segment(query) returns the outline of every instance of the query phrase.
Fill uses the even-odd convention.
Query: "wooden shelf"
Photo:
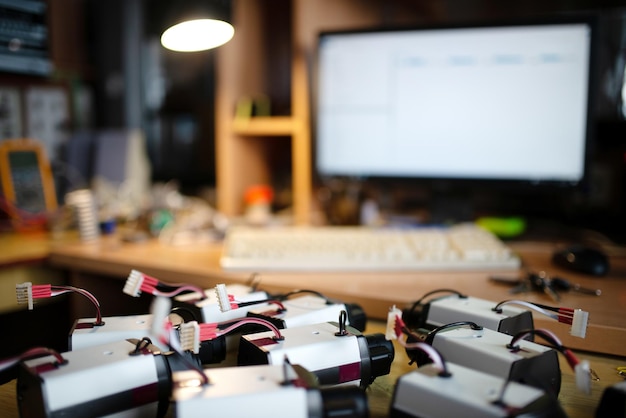
[[[297,120],[289,116],[276,116],[272,117],[235,118],[232,127],[235,134],[247,136],[289,136],[294,134],[300,125]]]
[[[303,52],[295,50],[292,30],[294,26],[289,10],[296,2],[292,0],[271,1],[267,0],[234,0],[233,5],[233,20],[238,32],[233,40],[219,49],[216,97],[216,159],[217,209],[228,216],[239,216],[246,210],[243,197],[248,187],[258,184],[274,185],[285,180],[277,165],[285,166],[272,151],[274,144],[268,144],[267,138],[276,137],[287,137],[291,150],[291,179],[292,211],[295,223],[306,224],[309,220],[312,183],[310,165],[311,156],[308,117],[309,107],[300,103],[308,103],[307,88],[308,76],[294,74],[295,63],[302,59]],[[284,80],[289,80],[289,91],[291,116],[237,117],[233,112],[242,97],[253,97],[260,94],[279,101],[283,98],[281,87]]]
[[[381,25],[385,10],[384,2],[367,3],[360,0],[315,0],[233,0],[233,20],[238,34],[227,44],[218,48],[216,98],[216,161],[217,209],[228,216],[240,216],[245,210],[243,199],[246,188],[256,184],[271,184],[284,181],[284,172],[279,171],[284,162],[277,162],[271,146],[265,137],[289,137],[291,149],[291,188],[293,220],[295,224],[311,224],[314,211],[312,169],[312,146],[310,116],[310,88],[312,84],[312,68],[318,33],[322,30]],[[237,118],[234,113],[241,98],[263,95],[282,104],[284,97],[282,86],[289,79],[290,116],[280,116]],[[397,16],[419,19],[421,11],[411,6],[399,7]]]

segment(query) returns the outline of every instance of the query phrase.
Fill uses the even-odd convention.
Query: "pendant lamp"
[[[173,51],[190,52],[208,50],[222,45],[229,41],[234,35],[234,28],[229,21],[230,1],[208,0],[200,1],[184,0],[182,1],[172,1],[171,5],[175,7],[171,21],[171,26],[165,29],[161,36],[161,44],[166,48]]]

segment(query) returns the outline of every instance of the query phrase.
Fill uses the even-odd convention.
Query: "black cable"
[[[253,292],[257,290],[259,285],[261,281],[261,276],[260,274],[255,272],[251,276],[247,283],[247,286],[249,286]]]
[[[518,341],[526,335],[526,334],[537,335],[541,337],[548,342],[552,344],[553,348],[564,354],[566,349],[562,344],[557,341],[548,333],[542,329],[526,329],[528,330],[523,330],[517,333],[512,337],[511,342],[506,347],[515,350],[519,350],[519,346],[515,344]]]
[[[467,296],[453,289],[447,289],[443,288],[445,289],[436,289],[426,293],[419,299],[413,303],[408,311],[408,315],[412,315],[417,307],[421,305],[424,299],[434,294],[443,292],[447,292],[458,295],[461,298],[467,298]]]
[[[334,302],[329,298],[327,297],[323,294],[321,292],[310,289],[297,289],[281,295],[277,295],[277,297],[281,300],[285,300],[294,295],[302,293],[308,293],[313,294],[325,300],[326,304],[331,304]]]
[[[278,313],[279,312],[284,312],[287,310],[282,304],[280,300],[276,298],[265,298],[267,299],[262,299],[250,301],[242,302],[236,302],[236,303],[239,308],[247,306],[250,306],[262,303],[273,303],[279,305]]]
[[[143,353],[143,349],[147,348],[148,346],[152,344],[152,343],[151,339],[147,337],[144,337],[139,340],[136,342],[134,350],[129,353],[131,355],[138,355]]]
[[[471,321],[459,321],[440,326],[425,333],[419,334],[405,326],[402,327],[402,332],[410,338],[413,338],[414,340],[407,339],[407,342],[422,342],[431,346],[433,345],[433,341],[436,334],[441,331],[449,329],[467,326],[474,330],[481,330],[484,328]],[[419,366],[424,365],[424,358],[419,356],[415,353],[415,349],[411,347],[407,347],[405,350],[410,359],[409,365],[415,363]]]
[[[442,325],[431,330],[426,337],[425,342],[432,345],[433,340],[435,336],[438,332],[450,329],[458,328],[466,326],[473,330],[482,330],[483,327],[473,322],[469,321],[458,321]]]
[[[547,305],[545,305],[533,302],[526,302],[537,307],[543,309],[559,313],[561,313],[561,308]],[[510,302],[514,303],[518,301],[514,299],[508,299],[498,302],[491,310],[498,313],[502,313],[502,309],[501,306]]]

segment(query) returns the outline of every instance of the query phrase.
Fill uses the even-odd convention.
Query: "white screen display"
[[[592,28],[586,23],[553,24],[332,33],[320,34],[317,66],[316,157],[317,170],[320,175],[334,175],[376,177],[407,177],[579,182],[584,174],[587,133]]]

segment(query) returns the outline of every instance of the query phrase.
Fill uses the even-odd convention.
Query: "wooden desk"
[[[577,353],[579,360],[589,360],[592,369],[597,373],[601,380],[592,382],[592,393],[588,395],[579,392],[575,385],[574,375],[562,355],[559,360],[562,376],[561,390],[559,396],[559,400],[564,410],[569,418],[589,418],[595,416],[595,411],[606,388],[623,380],[617,373],[616,367],[626,365],[626,359],[602,355],[586,353]],[[378,377],[367,390],[368,401],[372,418],[380,418],[387,417],[394,387],[398,377],[415,370],[414,366],[408,365],[408,358],[403,348],[396,341],[395,345],[396,353],[390,374]],[[0,410],[3,418],[18,418],[16,395],[16,379],[0,387]],[[365,334],[384,332],[384,323],[375,320],[369,322]]]
[[[342,273],[266,273],[261,276],[260,288],[272,292],[284,292],[304,288],[313,289],[343,301],[361,304],[369,318],[385,319],[390,307],[394,305],[402,307],[415,301],[428,292],[437,289],[454,289],[467,295],[499,302],[510,298],[558,306],[544,294],[534,292],[511,296],[508,286],[492,284],[487,278],[492,274],[516,276],[522,272],[506,272]],[[112,236],[92,244],[63,242],[50,248],[49,261],[51,265],[72,271],[77,285],[89,287],[89,274],[105,275],[124,281],[133,268],[166,282],[189,283],[209,289],[219,283],[247,283],[251,276],[246,273],[226,273],[219,268],[220,245],[211,243],[182,247],[164,245],[155,240],[138,243],[124,243]],[[569,336],[569,326],[539,314],[534,314],[536,328],[548,328],[557,334],[564,344],[570,348],[626,357],[626,258],[612,259],[612,268],[610,276],[595,278],[560,270],[551,264],[550,259],[555,244],[521,242],[509,244],[521,255],[526,269],[533,271],[544,270],[553,275],[559,275],[585,287],[602,289],[602,296],[592,296],[571,292],[562,294],[560,306],[583,309],[591,314],[586,339]],[[121,282],[110,287],[119,293],[118,301],[127,296],[121,293]]]
[[[0,266],[5,267],[27,263],[31,263],[45,260],[48,256],[51,244],[51,240],[48,234],[44,232],[34,232],[21,234],[11,233],[0,233]]]
[[[0,314],[22,309],[23,306],[18,307],[15,295],[15,284],[29,281],[33,283],[58,283],[62,280],[60,272],[53,270],[46,264],[50,250],[51,242],[49,235],[43,232],[31,232],[20,234],[12,234],[0,233]]]

